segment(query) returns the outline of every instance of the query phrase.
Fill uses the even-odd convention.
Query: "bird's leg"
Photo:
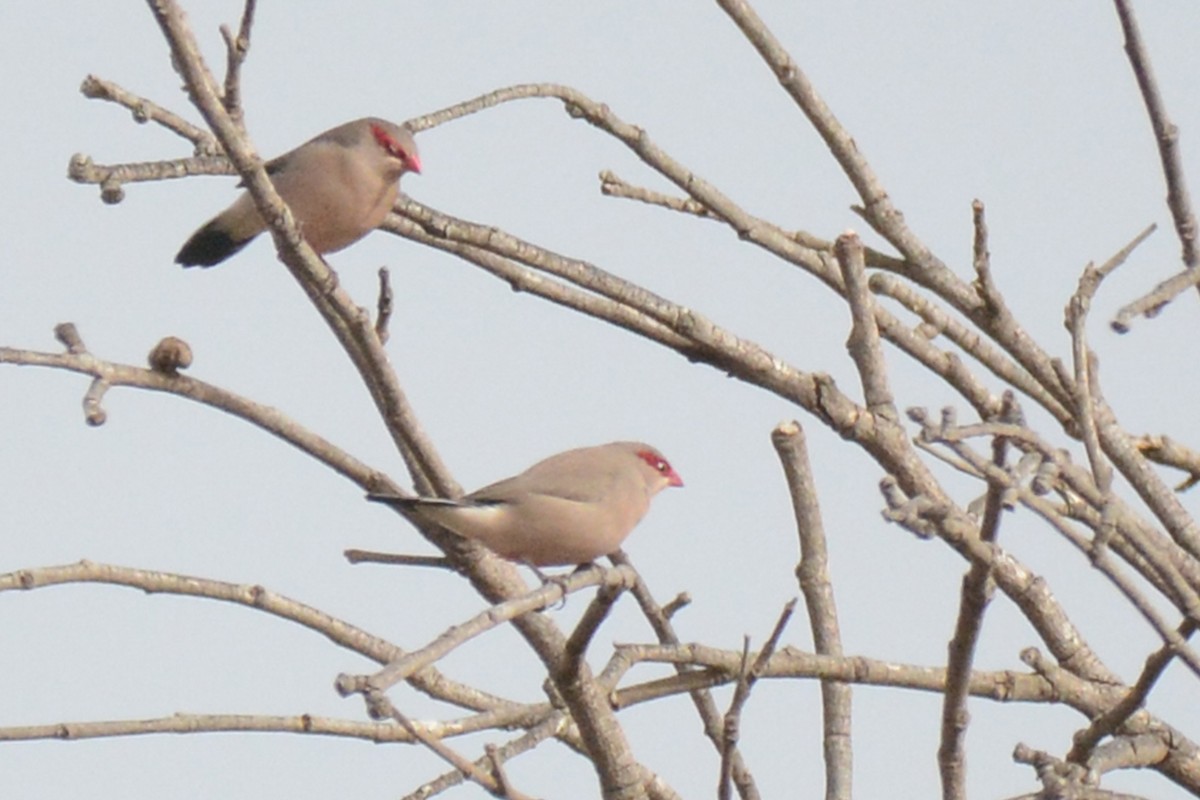
[[[568,594],[568,587],[566,581],[572,576],[586,569],[595,566],[594,562],[588,562],[577,565],[574,569],[569,572],[557,575],[547,575],[533,563],[526,561],[520,561],[524,565],[531,569],[544,587],[548,584],[553,584],[559,587],[562,593],[561,600],[550,609],[557,610],[565,607]]]

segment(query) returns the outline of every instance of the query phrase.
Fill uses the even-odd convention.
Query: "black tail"
[[[254,237],[236,241],[225,231],[218,228],[216,218],[195,232],[183,246],[176,256],[175,262],[185,267],[197,266],[210,267],[220,263],[244,248]]]
[[[377,502],[397,508],[407,509],[417,504],[418,498],[407,498],[389,494],[371,492],[366,495],[366,499],[373,502]]]
[[[441,506],[458,507],[463,506],[462,502],[444,498],[430,497],[403,497],[390,494],[373,492],[366,495],[367,500],[384,504],[402,511],[408,511],[421,506]]]

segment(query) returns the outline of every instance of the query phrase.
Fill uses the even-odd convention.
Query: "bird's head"
[[[416,144],[411,132],[405,127],[381,121],[371,121],[370,129],[375,141],[388,156],[399,161],[402,167],[401,172],[410,172],[421,173],[421,164]]]
[[[636,456],[648,466],[653,472],[657,486],[654,486],[654,491],[669,487],[680,487],[684,485],[682,479],[663,455],[654,448],[644,445],[635,451]]]

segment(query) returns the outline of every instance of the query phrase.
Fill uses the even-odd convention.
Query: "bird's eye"
[[[655,465],[656,469],[661,473],[668,473],[671,469],[669,463],[664,460],[659,459]]]
[[[372,124],[371,129],[372,133],[377,143],[392,156],[402,160],[407,160],[407,157],[403,150],[395,140],[382,126]]]

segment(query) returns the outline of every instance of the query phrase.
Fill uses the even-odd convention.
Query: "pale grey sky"
[[[1102,289],[1093,318],[1107,394],[1128,428],[1196,439],[1188,399],[1198,387],[1182,348],[1195,336],[1194,297],[1120,338],[1101,324],[1116,308],[1179,267],[1157,156],[1110,3],[973,4],[759,0],[758,9],[850,131],[916,232],[961,275],[970,273],[970,201],[987,202],[995,275],[1018,315],[1052,352],[1070,354],[1061,312],[1086,262],[1104,260],[1152,221],[1161,229]],[[7,179],[0,345],[55,351],[53,325],[73,320],[97,357],[138,364],[160,336],[180,335],[196,352],[192,374],[274,406],[402,481],[403,468],[354,372],[264,239],[218,269],[182,271],[170,262],[183,239],[234,196],[231,178],[201,178],[127,187],[126,201],[111,208],[64,176],[72,152],[110,163],[187,155],[184,142],[76,91],[91,72],[195,119],[149,12],[140,4],[67,3],[8,7],[0,33],[3,109],[0,171]],[[463,486],[476,487],[568,447],[636,437],[661,447],[688,485],[663,495],[625,547],[660,599],[689,590],[695,603],[676,619],[682,638],[737,649],[744,633],[760,643],[796,587],[794,522],[768,432],[801,410],[632,336],[519,293],[467,265],[379,232],[329,260],[356,299],[373,304],[376,267],[390,265],[397,291],[389,354],[420,417]],[[828,238],[865,226],[848,208],[857,199],[817,136],[716,3],[645,1],[346,4],[262,2],[244,82],[248,128],[263,155],[274,155],[337,123],[368,114],[403,120],[514,82],[568,83],[602,102],[751,211]],[[86,559],[264,585],[412,648],[483,607],[464,581],[446,574],[344,563],[345,547],[427,552],[432,549],[388,511],[363,502],[358,488],[245,423],[171,396],[113,390],[105,427],[86,428],[79,406],[87,381],[63,372],[0,367],[1,572]],[[423,175],[405,177],[404,190],[425,203],[582,258],[692,307],[807,370],[829,372],[856,395],[845,307],[812,278],[738,241],[726,228],[598,194],[598,171],[667,189],[620,144],[564,114],[555,101],[521,101],[422,133]],[[156,717],[179,711],[362,716],[362,706],[332,692],[334,675],[368,666],[316,636],[243,609],[96,585],[0,594],[0,725]],[[423,749],[287,736],[212,735],[0,745],[0,786],[13,798],[396,797],[444,769]],[[879,517],[878,467],[802,415],[811,440],[847,652],[902,662],[942,664],[963,563],[938,542],[920,542]],[[854,694],[858,797],[927,797],[936,794],[937,697],[861,689]],[[1042,575],[1110,666],[1131,680],[1154,639],[1150,631],[1044,527],[1020,513],[1005,521],[1004,538]],[[822,789],[817,684],[763,681],[746,709],[742,745],[766,797],[813,796]],[[1017,741],[1061,753],[1082,720],[1064,711],[973,703],[969,769],[973,797],[1000,797],[1034,789],[1029,771],[1009,759]],[[1137,8],[1194,183],[1200,156],[1198,4],[1161,0]],[[719,764],[683,698],[622,713],[637,754],[686,797],[711,796]],[[445,671],[523,700],[541,697],[539,683],[528,655],[510,631],[501,631],[450,657]],[[545,797],[596,796],[593,772],[551,746],[508,767],[521,790]],[[1024,670],[1017,653],[1037,638],[1003,598],[996,600],[980,651],[980,667]],[[216,65],[224,62],[217,24],[237,22],[239,3],[190,3],[194,28]],[[905,364],[895,374],[901,406],[962,402]],[[631,602],[624,601],[593,647],[653,638]],[[1195,682],[1171,674],[1159,702],[1196,703]],[[1115,781],[1156,797],[1180,796],[1165,780]],[[796,618],[783,641],[811,648],[806,621]],[[400,689],[411,716],[446,714]],[[557,613],[567,625],[586,605],[578,599]],[[494,736],[455,742],[473,756]],[[950,479],[964,503],[978,488]]]

